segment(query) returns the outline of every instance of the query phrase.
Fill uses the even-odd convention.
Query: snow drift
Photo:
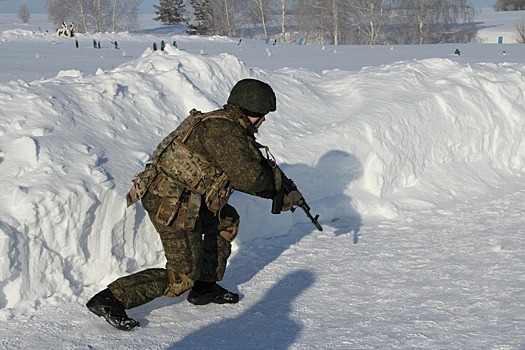
[[[164,52],[146,50],[141,57],[110,71],[99,70],[95,76],[84,76],[78,70],[63,71],[54,78],[27,83],[20,80],[0,85],[0,169],[3,187],[0,200],[0,307],[6,310],[33,308],[43,303],[72,298],[89,286],[102,286],[117,277],[143,268],[165,264],[162,247],[141,205],[125,208],[125,196],[134,174],[141,170],[155,147],[194,107],[206,111],[218,108],[226,101],[230,89],[237,80],[248,77],[260,79],[272,85],[278,98],[278,111],[270,115],[261,130],[259,141],[269,146],[289,177],[293,178],[324,226],[338,219],[353,221],[357,229],[362,219],[372,216],[396,217],[400,207],[414,205],[409,191],[428,192],[427,206],[468,190],[472,181],[489,183],[505,176],[518,176],[525,168],[525,121],[524,66],[515,64],[461,64],[448,59],[404,61],[352,73],[333,70],[320,75],[305,70],[281,69],[274,72],[250,68],[229,53],[216,56],[194,55],[168,46]],[[231,200],[241,213],[241,233],[235,244],[242,245],[257,239],[286,235],[294,225],[309,225],[302,212],[271,216],[269,202],[237,193]],[[482,180],[475,171],[472,179],[466,175],[470,166],[485,170]]]

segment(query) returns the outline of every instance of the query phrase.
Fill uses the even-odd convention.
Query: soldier
[[[269,112],[276,110],[276,98],[273,90],[267,83],[253,79],[245,79],[238,82],[231,91],[226,105],[221,109],[202,114],[194,109],[186,119],[158,145],[152,157],[152,161],[136,178],[128,196],[128,206],[140,199],[160,237],[167,261],[166,268],[151,268],[118,279],[90,299],[86,305],[90,311],[101,317],[117,329],[130,330],[139,326],[139,322],[128,317],[125,310],[142,305],[160,296],[179,297],[189,291],[187,301],[195,305],[237,303],[240,295],[229,291],[217,284],[223,277],[233,241],[237,235],[239,224],[239,216],[235,208],[226,203],[233,189],[264,198],[273,198],[280,187],[280,175],[259,150],[262,146],[255,141],[255,134]],[[297,191],[293,191],[285,196],[286,210],[291,208],[303,196]]]

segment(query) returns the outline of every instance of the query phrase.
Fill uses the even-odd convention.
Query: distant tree
[[[239,9],[237,5],[238,1],[236,0],[221,0],[220,5],[216,2],[215,4],[220,6],[216,6],[217,11],[214,11],[218,14],[219,34],[229,36],[234,36],[237,34],[238,26],[237,16],[239,13]]]
[[[111,3],[107,11],[111,11],[111,20],[107,24],[108,20],[104,25],[105,27],[110,26],[112,32],[135,30],[138,26],[138,9],[140,4],[142,0],[111,0]]]
[[[525,18],[522,18],[516,23],[517,37],[516,39],[518,43],[520,43],[525,44]]]
[[[268,37],[268,31],[267,26],[272,13],[271,0],[251,0],[251,3],[249,9],[252,20],[255,25],[261,23],[265,37]]]
[[[281,39],[284,43],[286,40],[286,22],[287,0],[281,0]]]
[[[247,22],[249,17],[249,6],[246,6],[245,0],[190,0],[190,3],[194,10],[194,18],[188,25],[188,34],[209,35],[216,35],[233,36],[237,35],[239,29],[243,21]]]
[[[397,43],[408,44],[429,44],[449,42],[469,42],[475,37],[477,29],[473,22],[476,11],[470,4],[468,0],[399,0],[395,7],[396,16],[399,23],[396,27],[397,29]]]
[[[334,0],[327,1],[325,0],[298,0],[291,9],[295,15],[295,21],[299,29],[301,37],[307,37],[309,42],[315,42],[321,44],[335,44],[333,45],[345,44],[341,37],[342,33],[349,31],[341,28],[341,21],[344,16],[341,15],[341,7],[346,5],[348,1]]]
[[[298,0],[295,8],[297,24],[302,32],[307,32],[314,36],[313,40],[323,44],[327,43],[336,45],[345,44],[368,44],[373,45],[384,42],[382,33],[392,14],[392,0]]]
[[[525,10],[525,0],[498,0],[493,7],[495,11],[516,11]]]
[[[49,19],[58,26],[64,22],[69,23],[74,22],[77,32],[97,32],[110,31],[114,32],[134,30],[138,25],[138,8],[142,0],[46,0]]]
[[[190,3],[194,10],[194,21],[188,25],[188,34],[195,35],[205,35],[214,33],[214,16],[212,8],[209,0],[190,0]]]
[[[17,15],[18,18],[24,23],[28,23],[30,18],[30,13],[28,7],[25,3],[21,3],[18,8]]]
[[[155,21],[159,21],[166,25],[172,25],[179,24],[183,22],[187,22],[185,16],[184,18],[185,10],[184,0],[160,0],[159,5],[153,5],[155,10],[154,12],[157,16],[153,18]]]
[[[378,44],[384,26],[388,21],[392,11],[391,7],[392,5],[391,1],[379,0],[355,0],[349,2],[349,6],[344,11],[345,15],[349,20],[352,27],[357,30],[359,37],[364,36],[370,45]]]

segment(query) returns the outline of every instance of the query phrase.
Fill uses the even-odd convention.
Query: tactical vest
[[[194,229],[198,217],[203,198],[207,208],[215,214],[225,205],[232,192],[227,175],[198,153],[187,147],[185,143],[197,126],[206,120],[214,118],[231,119],[226,116],[224,111],[215,111],[204,114],[197,110],[193,109],[188,117],[158,145],[153,154],[151,163],[146,164],[145,170],[136,175],[127,197],[128,206],[140,200],[148,190],[162,198],[155,218],[165,225],[170,225],[175,218],[175,225],[182,229]]]

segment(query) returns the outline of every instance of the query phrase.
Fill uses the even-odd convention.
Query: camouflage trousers
[[[193,282],[198,280],[212,282],[222,280],[228,259],[231,253],[231,242],[236,236],[239,224],[239,215],[233,206],[226,204],[221,210],[219,215],[215,215],[202,204],[196,226],[194,230],[185,230],[175,227],[174,223],[167,226],[156,221],[155,217],[161,198],[149,192],[142,199],[142,203],[161,239],[167,261],[166,268],[151,268],[118,279],[107,286],[111,291],[124,305],[128,309],[142,305],[158,297],[169,294],[170,281],[168,277],[168,272],[172,272],[172,276],[184,276]]]

